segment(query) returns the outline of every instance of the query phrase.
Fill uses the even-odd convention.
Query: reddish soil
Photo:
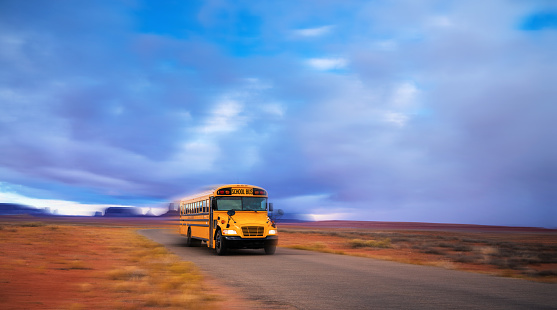
[[[80,304],[86,304],[101,308],[106,308],[106,298],[114,297],[108,292],[97,292],[93,295],[83,293],[92,284],[103,280],[103,272],[114,266],[120,265],[122,258],[108,248],[112,242],[105,240],[93,238],[84,238],[83,234],[92,234],[91,228],[84,230],[79,227],[72,227],[71,231],[62,227],[58,228],[38,227],[24,227],[4,226],[0,240],[1,245],[0,254],[1,259],[0,268],[0,306],[12,309],[68,309]],[[41,233],[41,229],[49,230]],[[105,232],[97,232],[101,235]]]

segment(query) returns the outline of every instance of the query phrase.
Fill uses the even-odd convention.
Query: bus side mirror
[[[269,209],[268,207],[269,211],[271,211],[272,213],[273,209],[273,203],[269,203]]]
[[[234,216],[235,214],[235,210],[228,210],[227,213],[229,216]]]

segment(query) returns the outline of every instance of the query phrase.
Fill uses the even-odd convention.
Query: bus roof
[[[258,188],[266,191],[265,189],[259,186],[244,184],[224,184],[220,185],[212,185],[208,187],[206,187],[198,192],[184,197],[177,200],[183,201],[181,200],[195,200],[195,199],[207,196],[214,196],[219,189],[228,188]]]

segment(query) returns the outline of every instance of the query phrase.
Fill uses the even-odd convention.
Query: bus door
[[[208,246],[211,248],[213,248],[214,237],[214,229],[216,228],[214,224],[213,213],[213,204],[216,203],[216,202],[213,197],[209,197],[209,235]]]

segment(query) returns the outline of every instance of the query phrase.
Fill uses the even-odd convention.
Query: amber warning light
[[[222,189],[218,190],[217,194],[220,195],[230,195],[231,193],[231,189],[229,188],[224,188],[226,189]]]

